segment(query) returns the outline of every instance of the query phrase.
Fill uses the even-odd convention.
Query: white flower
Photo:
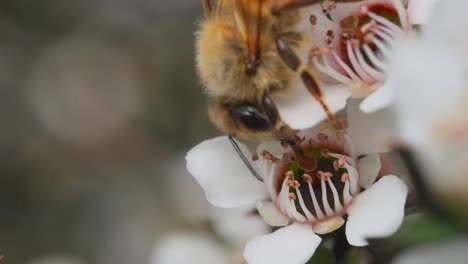
[[[398,134],[399,138],[418,152],[420,158],[424,161],[423,166],[430,182],[436,191],[452,195],[457,195],[467,200],[468,184],[468,109],[466,105],[468,98],[468,18],[465,11],[468,7],[468,1],[460,0],[438,1],[425,29],[420,36],[412,36],[396,46],[386,86],[366,99],[366,104],[372,108],[384,107],[390,104],[397,114],[399,127]]]
[[[186,232],[178,232],[159,241],[159,244],[154,249],[150,257],[149,264],[184,264],[188,262],[192,264],[234,264],[230,260],[230,256],[226,249],[216,243],[215,239],[205,234]]]
[[[348,126],[346,118],[340,117],[333,123],[325,123],[316,128],[300,132],[300,137],[304,137],[303,142],[293,150],[276,142],[260,144],[257,151],[260,155],[253,155],[252,165],[265,181],[260,182],[255,179],[232,147],[227,137],[220,137],[203,142],[189,151],[186,157],[187,168],[203,188],[209,202],[217,206],[229,208],[256,203],[258,211],[267,223],[273,226],[286,226],[273,233],[255,238],[247,244],[244,254],[247,261],[252,264],[275,263],[305,263],[312,255],[322,239],[316,234],[323,234],[334,231],[344,224],[347,214],[346,233],[349,243],[356,246],[368,245],[366,239],[387,236],[396,231],[402,222],[407,192],[407,186],[396,176],[384,176],[374,183],[381,169],[381,160],[379,155],[375,154],[356,159],[363,153],[356,153],[347,130]],[[239,144],[243,153],[250,155],[246,145]],[[360,194],[360,186],[368,189]]]
[[[246,242],[255,237],[269,233],[269,228],[258,215],[253,214],[255,206],[243,206],[238,208],[228,209],[213,207],[212,212],[208,217],[210,217],[214,233],[204,232],[196,232],[185,230],[180,230],[171,233],[159,241],[154,248],[149,261],[150,264],[170,264],[187,263],[187,259],[193,264],[236,264],[243,263],[242,258],[242,251]]]
[[[468,239],[465,237],[461,237],[463,238],[450,241],[446,241],[438,243],[433,243],[429,245],[418,246],[418,247],[411,249],[405,251],[396,257],[392,264],[433,264],[448,263],[459,264],[466,263],[466,250],[468,247]]]
[[[398,40],[412,32],[412,25],[425,20],[425,9],[434,1],[410,1],[411,14],[406,8],[405,0],[367,0],[354,3],[335,3],[331,0],[329,5],[310,9],[312,44],[309,56],[309,64],[316,72],[323,88],[324,100],[332,112],[336,112],[344,108],[349,97],[358,98],[366,97],[384,84],[393,46]],[[325,113],[321,107],[306,90],[303,86],[299,85],[292,93],[285,97],[276,96],[274,100],[282,117],[288,125],[295,129],[305,129],[313,126],[325,118]],[[413,12],[416,19],[412,19]]]

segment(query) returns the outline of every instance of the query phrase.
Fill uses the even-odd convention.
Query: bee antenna
[[[246,166],[252,174],[258,181],[263,182],[263,178],[259,175],[247,158],[245,156],[234,138],[230,135],[228,137],[233,147]]]

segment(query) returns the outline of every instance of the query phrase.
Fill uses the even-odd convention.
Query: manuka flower
[[[466,104],[468,97],[468,18],[465,13],[468,8],[468,2],[463,0],[438,1],[425,29],[419,35],[409,37],[402,41],[396,46],[390,69],[386,86],[367,99],[367,104],[373,108],[381,108],[389,106],[397,115],[397,121],[398,127],[397,136],[400,141],[409,146],[418,154],[418,158],[423,164],[422,168],[428,181],[435,191],[449,196],[454,200],[459,201],[456,197],[468,202],[468,112]]]
[[[299,132],[303,142],[293,148],[276,142],[260,144],[252,158],[252,165],[262,178],[263,182],[257,181],[242,162],[226,136],[205,141],[192,149],[186,156],[187,168],[203,188],[210,203],[217,206],[228,208],[257,203],[258,212],[270,226],[283,227],[271,234],[257,237],[249,242],[245,248],[244,257],[250,264],[304,263],[311,257],[322,240],[317,234],[324,234],[334,231],[346,223],[346,233],[349,243],[356,246],[366,246],[368,238],[389,236],[396,231],[402,222],[408,186],[397,177],[392,175],[382,176],[380,155],[374,154],[363,156],[355,151],[352,136],[348,132],[348,122],[346,117],[338,116],[335,121],[322,123],[318,127]],[[245,145],[239,144],[244,155],[250,153]],[[361,187],[368,190],[361,192]]]
[[[329,0],[327,4],[310,9],[311,47],[308,60],[310,66],[316,72],[324,91],[326,103],[332,111],[339,111],[346,105],[346,101],[349,97],[358,98],[365,98],[385,84],[388,67],[391,60],[393,47],[399,40],[412,32],[412,25],[416,22],[421,23],[425,20],[423,7],[428,6],[433,1],[411,1],[408,6],[404,0],[367,0],[353,3],[335,3]],[[300,87],[286,97],[274,99],[282,117],[288,125],[295,129],[305,129],[313,126],[326,117],[318,103],[308,94],[305,88]]]

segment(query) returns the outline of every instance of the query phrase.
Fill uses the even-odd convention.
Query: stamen
[[[259,158],[258,154],[254,154],[252,157],[252,161],[258,161],[259,159]]]
[[[388,35],[384,32],[382,30],[376,29],[372,29],[371,31],[381,38],[385,41],[386,41],[389,46],[393,46],[395,43],[395,39]]]
[[[342,174],[341,181],[344,183],[348,181],[349,179],[349,174],[346,172]]]
[[[311,176],[307,174],[303,174],[302,177],[304,180],[305,181],[308,183],[312,183],[313,181],[312,177]]]
[[[295,198],[294,200],[290,200],[290,204],[291,210],[293,216],[296,220],[301,222],[305,222],[307,221],[306,217],[305,217],[297,211],[295,203]]]
[[[391,52],[378,38],[374,38],[373,43],[374,44],[376,45],[378,49],[387,59],[390,58],[391,58]]]
[[[387,27],[396,32],[402,32],[402,29],[395,24],[384,17],[378,15],[372,12],[368,12],[368,16],[376,21],[381,24]]]
[[[350,182],[348,181],[346,181],[345,184],[343,191],[343,199],[345,204],[349,204],[352,200],[352,196],[350,194]]]
[[[347,45],[346,43],[348,57],[353,67],[361,78],[363,80],[367,83],[372,83],[376,81],[374,78],[373,78],[365,71],[364,70],[358,62],[356,57],[355,56],[352,46],[350,41],[347,41]]]
[[[351,80],[338,72],[336,70],[329,66],[328,62],[327,62],[326,58],[323,58],[325,65],[326,66],[323,65],[319,62],[317,57],[315,57],[311,60],[313,61],[316,68],[321,72],[328,75],[329,76],[340,82],[345,84],[350,85],[352,84],[352,80]]]
[[[293,193],[289,193],[288,196],[289,200],[296,200],[297,198],[295,194]]]
[[[370,74],[373,78],[380,81],[384,80],[385,76],[381,73],[376,70],[369,65],[368,64],[363,57],[362,53],[357,49],[355,49],[355,52],[357,56],[358,61],[365,71]]]
[[[358,75],[357,76],[348,65],[335,53],[337,52],[332,52],[332,54],[335,60],[344,71],[355,81],[360,81],[361,79]]]
[[[302,210],[306,216],[309,221],[313,221],[317,219],[313,216],[313,215],[308,209],[306,206],[301,193],[298,187],[297,186],[296,191],[297,195],[299,199],[299,203],[301,207]]]
[[[405,8],[400,0],[392,0],[393,4],[394,7],[397,11],[402,28],[407,29],[409,28],[408,21],[406,16],[406,12]]]
[[[310,195],[312,198],[313,204],[316,214],[318,218],[323,218],[324,216],[324,215],[319,205],[313,188],[311,182],[308,182],[308,184]]]
[[[344,167],[347,169],[349,175],[350,189],[350,193],[353,195],[357,193],[358,189],[358,171],[352,166],[350,166],[347,162]]]
[[[328,183],[332,191],[334,200],[334,207],[335,211],[341,211],[343,208],[339,200],[339,196],[335,186],[334,185],[332,181],[328,181]]]
[[[378,59],[374,53],[368,45],[363,45],[363,48],[366,55],[375,67],[380,70],[383,71],[387,69],[387,65],[379,59]]]
[[[328,202],[326,189],[325,180],[323,179],[321,179],[322,198],[322,202],[327,215],[329,216],[333,214],[333,211],[330,206]]]

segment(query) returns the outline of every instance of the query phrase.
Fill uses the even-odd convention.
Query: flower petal
[[[248,264],[282,264],[286,263],[291,264],[304,264],[309,260],[321,242],[321,238],[315,234],[310,226],[297,223],[280,229],[271,234],[255,238],[246,244],[244,256]]]
[[[358,165],[360,176],[360,183],[361,187],[367,189],[372,186],[372,185],[375,181],[376,180],[378,175],[381,168],[381,162],[380,155],[378,154],[371,154],[373,155],[368,155],[360,159],[359,158]]]
[[[351,99],[347,106],[348,119],[350,124],[349,133],[354,145],[355,152],[358,156],[362,155],[386,152],[390,150],[390,145],[386,142],[395,135],[397,130],[397,123],[395,115],[390,109],[383,109],[374,113],[364,113],[358,108],[362,100]]]
[[[431,139],[435,124],[453,115],[451,111],[457,103],[461,103],[465,94],[465,81],[466,63],[449,47],[433,41],[424,41],[410,40],[401,42],[396,47],[389,78],[392,84],[392,88],[395,92],[395,105],[394,109],[398,116],[401,138],[407,143],[415,145],[426,145]]]
[[[432,13],[432,9],[434,5],[438,0],[410,0],[408,4],[408,13],[411,20],[410,22],[413,24],[419,25],[423,24],[427,24],[430,17]]]
[[[285,226],[289,223],[289,219],[279,210],[275,204],[271,202],[267,202],[259,201],[256,206],[259,213],[265,222],[269,225],[275,227],[280,227]]]
[[[205,264],[209,263],[224,264],[232,263],[229,259],[229,255],[216,243],[214,238],[201,234],[185,232],[187,233],[178,233],[164,239],[160,240],[159,245],[154,250],[149,262],[151,264],[181,264],[186,263],[189,259],[191,264]]]
[[[404,214],[404,208],[408,191],[407,185],[396,176],[391,175],[384,177],[367,190],[355,197],[347,211],[349,216],[346,226],[346,234],[349,244],[356,246],[364,246],[368,244],[366,239],[390,236],[399,228],[403,220]]]
[[[213,226],[217,234],[230,243],[234,243],[237,245],[245,245],[246,242],[257,236],[267,234],[271,232],[269,227],[265,223],[261,217],[254,213],[256,208],[252,205],[226,209],[225,208],[213,207],[211,213],[213,221]]]
[[[395,97],[393,87],[393,83],[391,83],[391,80],[386,80],[377,90],[368,96],[363,101],[360,106],[360,110],[366,113],[372,113],[385,108],[391,106]]]
[[[277,95],[273,97],[275,103],[283,120],[293,129],[305,129],[313,126],[317,124],[321,121],[326,118],[326,114],[324,110],[314,97],[308,92],[302,83],[287,95]],[[322,90],[324,94],[324,100],[331,112],[335,113],[345,107],[347,99],[350,97],[351,93],[349,89],[341,85],[325,85]]]
[[[207,198],[210,203],[216,206],[227,208],[236,207],[249,204],[254,204],[256,201],[268,196],[265,185],[254,178],[231,145],[230,141],[226,136],[222,136],[209,140],[204,141],[189,151],[186,156],[187,165],[187,169],[202,187],[204,190]],[[244,145],[239,142],[239,145],[243,153],[248,157],[250,153]]]

